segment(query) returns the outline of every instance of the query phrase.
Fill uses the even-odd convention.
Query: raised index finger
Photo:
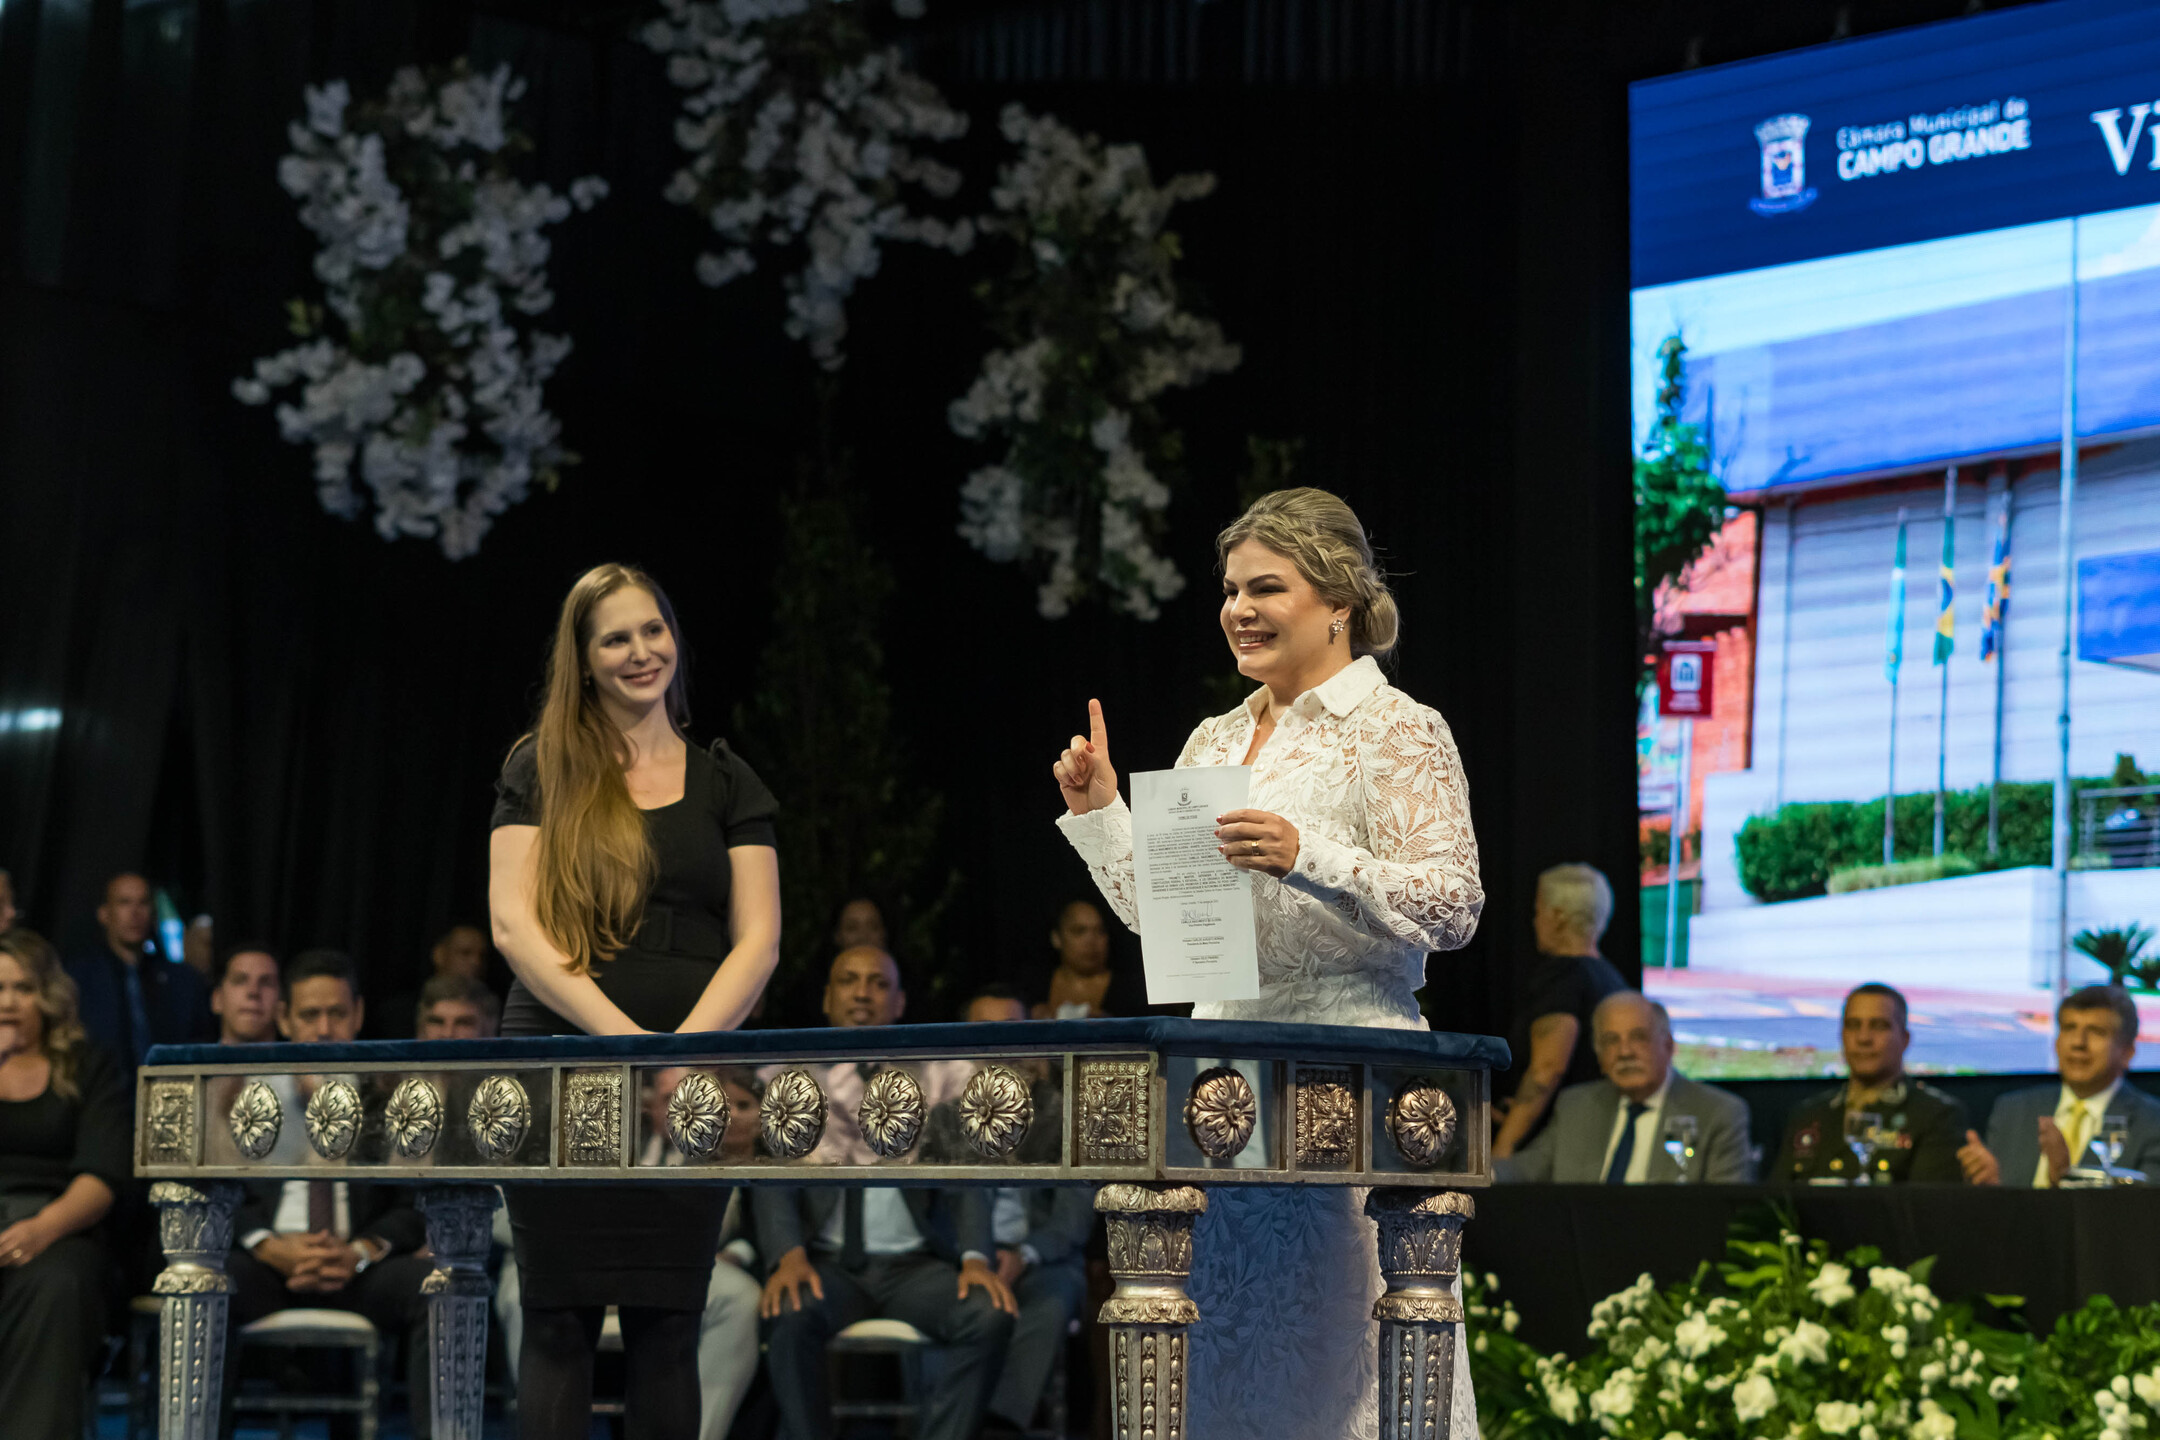
[[[1107,746],[1106,728],[1102,709],[1099,699],[1089,700],[1090,739],[1098,750],[1105,750]]]

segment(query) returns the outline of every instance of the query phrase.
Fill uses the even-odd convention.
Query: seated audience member
[[[79,1440],[84,1432],[83,1404],[94,1368],[102,1363],[108,1254],[99,1224],[131,1176],[131,1128],[124,1070],[116,1058],[87,1041],[75,1012],[75,994],[52,947],[33,932],[15,927],[0,937],[0,1227],[0,1418],[0,1431],[12,1440]]]
[[[485,1038],[496,1036],[499,1024],[501,1001],[476,977],[454,972],[435,974],[422,989],[417,1002],[415,1035],[419,1040]]]
[[[1533,929],[1539,954],[1526,973],[1509,1040],[1512,1058],[1512,1089],[1504,1104],[1495,1106],[1497,1128],[1492,1153],[1498,1159],[1517,1153],[1543,1126],[1554,1095],[1564,1087],[1592,1082],[1599,1072],[1588,1020],[1600,1000],[1625,988],[1619,973],[1597,949],[1614,907],[1610,885],[1598,870],[1583,864],[1562,864],[1540,874],[1533,912]]]
[[[1972,1184],[2053,1187],[2073,1168],[2094,1168],[2105,1159],[2111,1133],[2120,1133],[2124,1143],[2113,1163],[2160,1182],[2160,1102],[2124,1081],[2135,1051],[2140,1021],[2134,1003],[2123,988],[2111,985],[2089,985],[2069,994],[2058,1005],[2055,1046],[2060,1083],[2012,1091],[1995,1101],[1984,1142],[1971,1130],[1957,1157]]]
[[[239,1246],[229,1257],[232,1325],[236,1328],[288,1308],[327,1308],[360,1312],[389,1338],[411,1330],[408,1371],[415,1437],[429,1436],[428,1368],[421,1286],[434,1264],[415,1253],[425,1245],[425,1222],[402,1193],[384,1184],[327,1179],[267,1181],[248,1186],[233,1227]],[[351,959],[339,951],[316,949],[301,953],[289,965],[277,1022],[285,1040],[304,1043],[349,1042],[357,1037],[365,1014]],[[300,1077],[300,1105],[328,1077]],[[228,1348],[228,1398],[237,1387],[231,1367],[240,1347]]]
[[[1187,1013],[1188,1006],[1154,1006],[1149,1002],[1144,968],[1138,964],[1112,966],[1108,931],[1102,911],[1090,900],[1074,900],[1062,909],[1049,938],[1058,962],[1051,975],[1048,999],[1034,1006],[1030,1014],[1037,1019],[1102,1018]]]
[[[182,961],[195,973],[206,989],[216,984],[216,964],[218,956],[213,919],[209,914],[199,914],[186,926],[182,940]]]
[[[220,1026],[218,1043],[227,1045],[259,1043],[276,1040],[281,983],[278,961],[265,945],[245,942],[223,955],[215,973],[215,985],[210,994],[210,1007]]]
[[[1012,1333],[1014,1300],[994,1269],[989,1208],[981,1190],[849,1186],[756,1189],[751,1196],[760,1252],[772,1267],[761,1298],[771,1383],[790,1440],[832,1435],[825,1350],[830,1337],[858,1320],[881,1315],[909,1322],[943,1348],[943,1366],[925,1401],[917,1432],[925,1440],[966,1440],[975,1434]],[[897,964],[882,950],[856,946],[835,957],[823,1001],[829,1023],[848,1028],[897,1024],[906,1002]],[[825,1133],[813,1155],[837,1164],[875,1160],[854,1118],[875,1065],[838,1063],[820,1077],[829,1108]],[[924,1085],[926,1103],[935,1106],[960,1092],[931,1075]]]
[[[1090,901],[1076,899],[1063,907],[1050,934],[1050,943],[1058,961],[1050,977],[1047,1000],[1033,1007],[1033,1017],[1047,1019],[1099,1018],[1114,1012],[1109,1008],[1109,990],[1114,977],[1109,967],[1109,938],[1101,911]]]
[[[1673,1069],[1674,1043],[1665,1007],[1634,991],[1621,989],[1603,998],[1592,1013],[1590,1027],[1603,1078],[1563,1090],[1554,1101],[1552,1121],[1520,1155],[1495,1160],[1496,1178],[1504,1181],[1547,1181],[1563,1183],[1745,1183],[1753,1178],[1746,1104],[1731,1093],[1686,1078]],[[1674,1120],[1693,1119],[1692,1153],[1678,1166],[1664,1145]]]
[[[762,1286],[755,1276],[758,1264],[746,1189],[731,1191],[700,1327],[697,1353],[702,1406],[698,1440],[724,1440],[756,1376],[759,1354],[759,1309]],[[714,1162],[742,1164],[756,1155],[759,1137],[759,1106],[764,1086],[748,1068],[724,1065],[713,1072],[728,1102],[729,1120]],[[656,1072],[657,1083],[642,1089],[641,1101],[646,1117],[646,1139],[637,1162],[642,1166],[679,1166],[686,1158],[666,1139],[666,1106],[686,1070],[673,1068]],[[494,1310],[502,1332],[511,1373],[515,1381],[522,1333],[521,1279],[513,1252],[504,1260],[496,1286]],[[510,1244],[503,1210],[497,1210],[499,1244]]]
[[[109,1049],[130,1066],[140,1065],[151,1045],[200,1042],[214,1035],[201,981],[192,968],[164,961],[149,943],[155,915],[150,886],[142,876],[124,872],[111,878],[96,916],[103,931],[102,944],[67,961],[66,971],[77,987],[82,1024],[91,1039]]]
[[[1080,1188],[1000,1187],[992,1192],[992,1229],[999,1277],[1012,1289],[1019,1310],[1004,1366],[990,1399],[984,1435],[1025,1433],[1035,1417],[1059,1348],[1066,1343],[1068,1326],[1086,1296],[1085,1248],[1094,1228],[1092,1192]],[[985,986],[971,1002],[965,1017],[969,1023],[1016,1022],[1027,1018],[1021,1000],[1009,985]],[[1045,1085],[1037,1083],[1036,1114],[1045,1115]],[[1036,1127],[1054,1145],[1057,1137],[1050,1127]]]
[[[485,987],[489,947],[488,936],[475,926],[461,924],[453,926],[434,943],[430,953],[429,980],[448,976],[464,978]],[[369,1038],[430,1038],[419,1034],[417,1014],[422,1007],[418,992],[402,989],[391,993],[376,1008],[376,1019]],[[412,1016],[414,1029],[404,1029]]]
[[[865,896],[858,896],[845,901],[835,914],[831,937],[835,953],[860,947],[884,950],[889,948],[888,930],[879,902]]]
[[[13,929],[20,915],[10,872],[0,868],[0,934],[4,934]]]
[[[1809,1098],[1788,1114],[1770,1180],[1851,1179],[1859,1163],[1848,1143],[1861,1115],[1875,1115],[1871,1182],[1957,1182],[1962,1178],[1957,1155],[1968,1122],[1962,1101],[1905,1074],[1903,1060],[1910,1041],[1906,1001],[1898,990],[1878,982],[1857,986],[1844,1000],[1840,1042],[1849,1077],[1844,1083]]]
[[[738,1188],[731,1192],[699,1332],[698,1367],[702,1395],[699,1440],[724,1440],[756,1376],[759,1348],[759,1304],[763,1287],[755,1277],[758,1263],[746,1189]],[[759,1106],[764,1087],[747,1067],[729,1066],[714,1072],[728,1103],[729,1122],[716,1158],[737,1165],[754,1157],[759,1139]],[[665,1145],[664,1120],[653,1133]],[[657,1109],[664,1115],[666,1095],[657,1098]],[[667,1153],[678,1161],[682,1157],[668,1144]]]

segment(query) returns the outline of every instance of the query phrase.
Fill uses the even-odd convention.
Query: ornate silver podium
[[[1379,1301],[1383,1435],[1445,1440],[1462,1311],[1453,1291],[1471,1188],[1489,1184],[1489,1081],[1508,1049],[1491,1037],[1339,1027],[1151,1019],[514,1040],[158,1048],[138,1075],[136,1173],[150,1180],[168,1267],[160,1274],[160,1440],[214,1440],[223,1363],[233,1215],[244,1181],[349,1178],[413,1186],[437,1268],[427,1280],[433,1423],[438,1440],[479,1440],[489,1292],[485,1269],[497,1183],[1091,1185],[1104,1218],[1116,1290],[1099,1317],[1111,1330],[1117,1436],[1124,1440],[1184,1435],[1194,1226],[1214,1185],[1368,1186],[1386,1289]],[[757,1156],[734,1164],[719,1159],[729,1113],[709,1068],[750,1065],[766,1076]],[[856,1163],[819,1144],[836,1113],[819,1078],[841,1063],[878,1066],[849,1117],[874,1156]],[[663,1071],[671,1085],[664,1109],[640,1103]],[[675,1164],[649,1164],[656,1137],[677,1152]]]

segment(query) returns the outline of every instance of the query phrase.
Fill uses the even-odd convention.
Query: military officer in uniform
[[[1866,1183],[1961,1182],[1964,1177],[1957,1155],[1968,1125],[1965,1108],[1957,1099],[1904,1073],[1904,1057],[1910,1041],[1905,998],[1886,984],[1868,983],[1855,988],[1845,999],[1840,1041],[1849,1080],[1802,1103],[1789,1114],[1778,1154],[1766,1178],[1791,1182],[1854,1181],[1861,1169],[1860,1151],[1853,1146],[1857,1115],[1877,1116],[1866,1137],[1873,1142]]]

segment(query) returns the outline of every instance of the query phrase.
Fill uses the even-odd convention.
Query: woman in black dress
[[[103,1358],[107,1253],[97,1228],[131,1173],[129,1100],[117,1061],[87,1042],[76,1015],[75,992],[51,946],[31,931],[16,929],[0,936],[0,1418],[0,1431],[13,1440],[78,1440],[83,1433],[83,1404],[93,1364]]]
[[[780,905],[771,793],[724,744],[698,750],[681,733],[687,714],[674,613],[659,585],[640,571],[611,563],[579,578],[561,608],[540,719],[505,760],[492,825],[490,903],[495,942],[517,974],[503,1016],[502,1035],[625,1034],[733,1029],[749,1014],[777,962]],[[696,1338],[728,1192],[696,1186],[639,1190],[512,1186],[506,1190],[521,1277],[520,1434],[527,1440],[587,1435],[593,1355],[605,1307],[618,1304],[624,1335],[628,1437],[694,1436],[699,1426]]]

